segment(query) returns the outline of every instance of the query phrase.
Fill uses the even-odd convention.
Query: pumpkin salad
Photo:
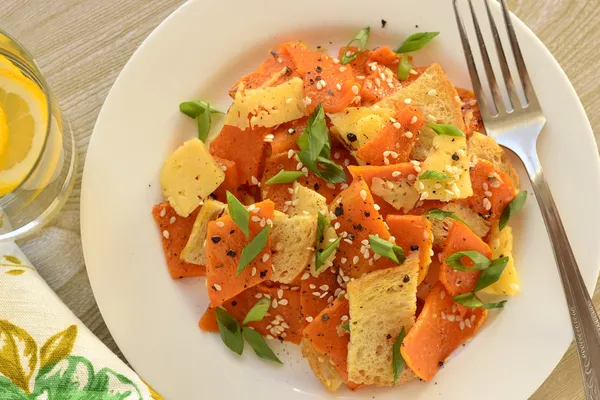
[[[451,354],[476,335],[491,309],[503,308],[507,297],[519,293],[519,283],[512,253],[513,234],[508,221],[524,204],[527,193],[518,189],[518,176],[497,142],[484,135],[477,102],[472,92],[454,87],[439,64],[413,66],[412,54],[437,36],[436,32],[414,33],[396,50],[386,46],[368,50],[369,28],[364,28],[333,57],[299,42],[283,43],[254,72],[240,78],[228,92],[234,101],[225,113],[202,100],[181,103],[180,111],[197,122],[199,137],[185,142],[168,157],[159,176],[166,200],[151,211],[160,230],[168,271],[173,279],[204,276],[210,305],[198,323],[202,331],[219,333],[226,347],[240,355],[248,344],[259,357],[277,363],[284,363],[268,344],[275,340],[297,343],[316,376],[331,392],[344,384],[354,391],[366,385],[395,386],[417,378],[430,382]],[[224,127],[215,135],[210,136],[211,120],[223,113]]]

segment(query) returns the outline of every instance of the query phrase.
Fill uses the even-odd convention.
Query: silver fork
[[[549,235],[560,274],[569,310],[584,382],[584,388],[587,399],[600,400],[600,321],[582,278],[556,206],[539,161],[536,148],[537,140],[546,120],[533,88],[512,23],[506,0],[500,0],[504,19],[512,51],[522,85],[521,89],[526,101],[522,104],[510,72],[505,52],[488,1],[484,1],[498,59],[501,69],[500,80],[497,82],[472,1],[468,0],[473,23],[491,98],[485,94],[458,5],[458,0],[454,0],[454,9],[471,80],[479,103],[484,124],[488,135],[500,144],[516,153],[522,161],[527,171]],[[509,103],[504,105],[499,85],[504,85],[509,97]]]

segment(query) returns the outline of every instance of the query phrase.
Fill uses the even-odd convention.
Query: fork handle
[[[522,152],[521,157],[529,175],[550,239],[562,282],[566,298],[573,329],[584,382],[584,388],[587,399],[600,400],[600,321],[584,283],[558,211],[534,147],[534,151]]]

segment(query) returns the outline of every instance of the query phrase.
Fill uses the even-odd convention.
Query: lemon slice
[[[23,76],[21,72],[9,59],[4,56],[0,54],[0,69],[5,69],[12,72],[16,74],[16,75]]]
[[[6,151],[8,142],[9,134],[9,129],[7,121],[6,114],[0,105],[0,160]]]
[[[8,138],[6,148],[0,159],[0,195],[4,195],[10,192],[20,185],[34,167],[44,146],[48,121],[47,100],[41,89],[32,81],[20,75],[5,69],[0,69],[0,106],[4,111],[6,123],[8,127]]]

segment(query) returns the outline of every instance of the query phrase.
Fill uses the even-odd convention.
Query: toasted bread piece
[[[305,270],[314,257],[314,251],[317,227],[317,218],[316,214],[308,215],[298,215],[291,217],[279,212],[274,212],[273,227],[271,232],[273,273],[271,280],[282,283],[288,284],[295,280],[297,276]]]
[[[381,107],[394,109],[396,103],[410,100],[410,104],[416,107],[429,123],[450,124],[454,125],[464,132],[465,126],[461,108],[461,101],[455,88],[446,75],[440,65],[434,63],[417,79],[411,84],[405,88],[401,89],[377,103]],[[418,139],[411,154],[411,159],[424,160],[427,156],[432,145],[433,138],[436,134],[425,124],[420,131]]]
[[[478,132],[474,132],[470,137],[468,141],[468,152],[480,159],[488,161],[496,168],[502,171],[510,177],[515,188],[519,187],[519,177],[509,160],[506,153],[498,144],[494,139]]]
[[[223,214],[227,206],[225,204],[207,197],[197,216],[187,243],[183,250],[181,251],[180,258],[186,262],[205,266],[206,262],[205,243],[208,224],[211,221],[215,220],[222,214]]]
[[[290,216],[301,215],[307,215],[316,214],[321,211],[326,212],[327,210],[327,201],[325,197],[313,190],[307,187],[302,185],[296,181],[293,186],[292,204],[287,211]]]
[[[343,381],[335,366],[330,361],[329,357],[318,352],[314,348],[309,339],[305,338],[302,341],[302,354],[307,360],[315,375],[329,391],[335,391],[342,385]]]
[[[392,352],[393,344],[403,328],[408,332],[414,323],[416,308],[416,294],[418,278],[419,262],[418,257],[408,257],[405,262],[400,266],[373,272],[363,277],[350,282],[347,287],[350,305],[350,327],[351,331],[348,352],[348,376],[350,381],[359,384],[373,384],[379,386],[393,386]],[[407,367],[400,378],[400,382],[405,382],[409,380],[410,373]]]
[[[456,202],[450,202],[440,209],[444,211],[451,212],[464,221],[473,232],[478,236],[482,238],[486,236],[490,229],[490,223],[476,213],[468,207],[463,204]],[[434,219],[430,219],[434,240],[433,245],[438,248],[442,247],[448,234],[448,231],[455,220],[450,218],[448,218],[443,221],[439,221]]]

